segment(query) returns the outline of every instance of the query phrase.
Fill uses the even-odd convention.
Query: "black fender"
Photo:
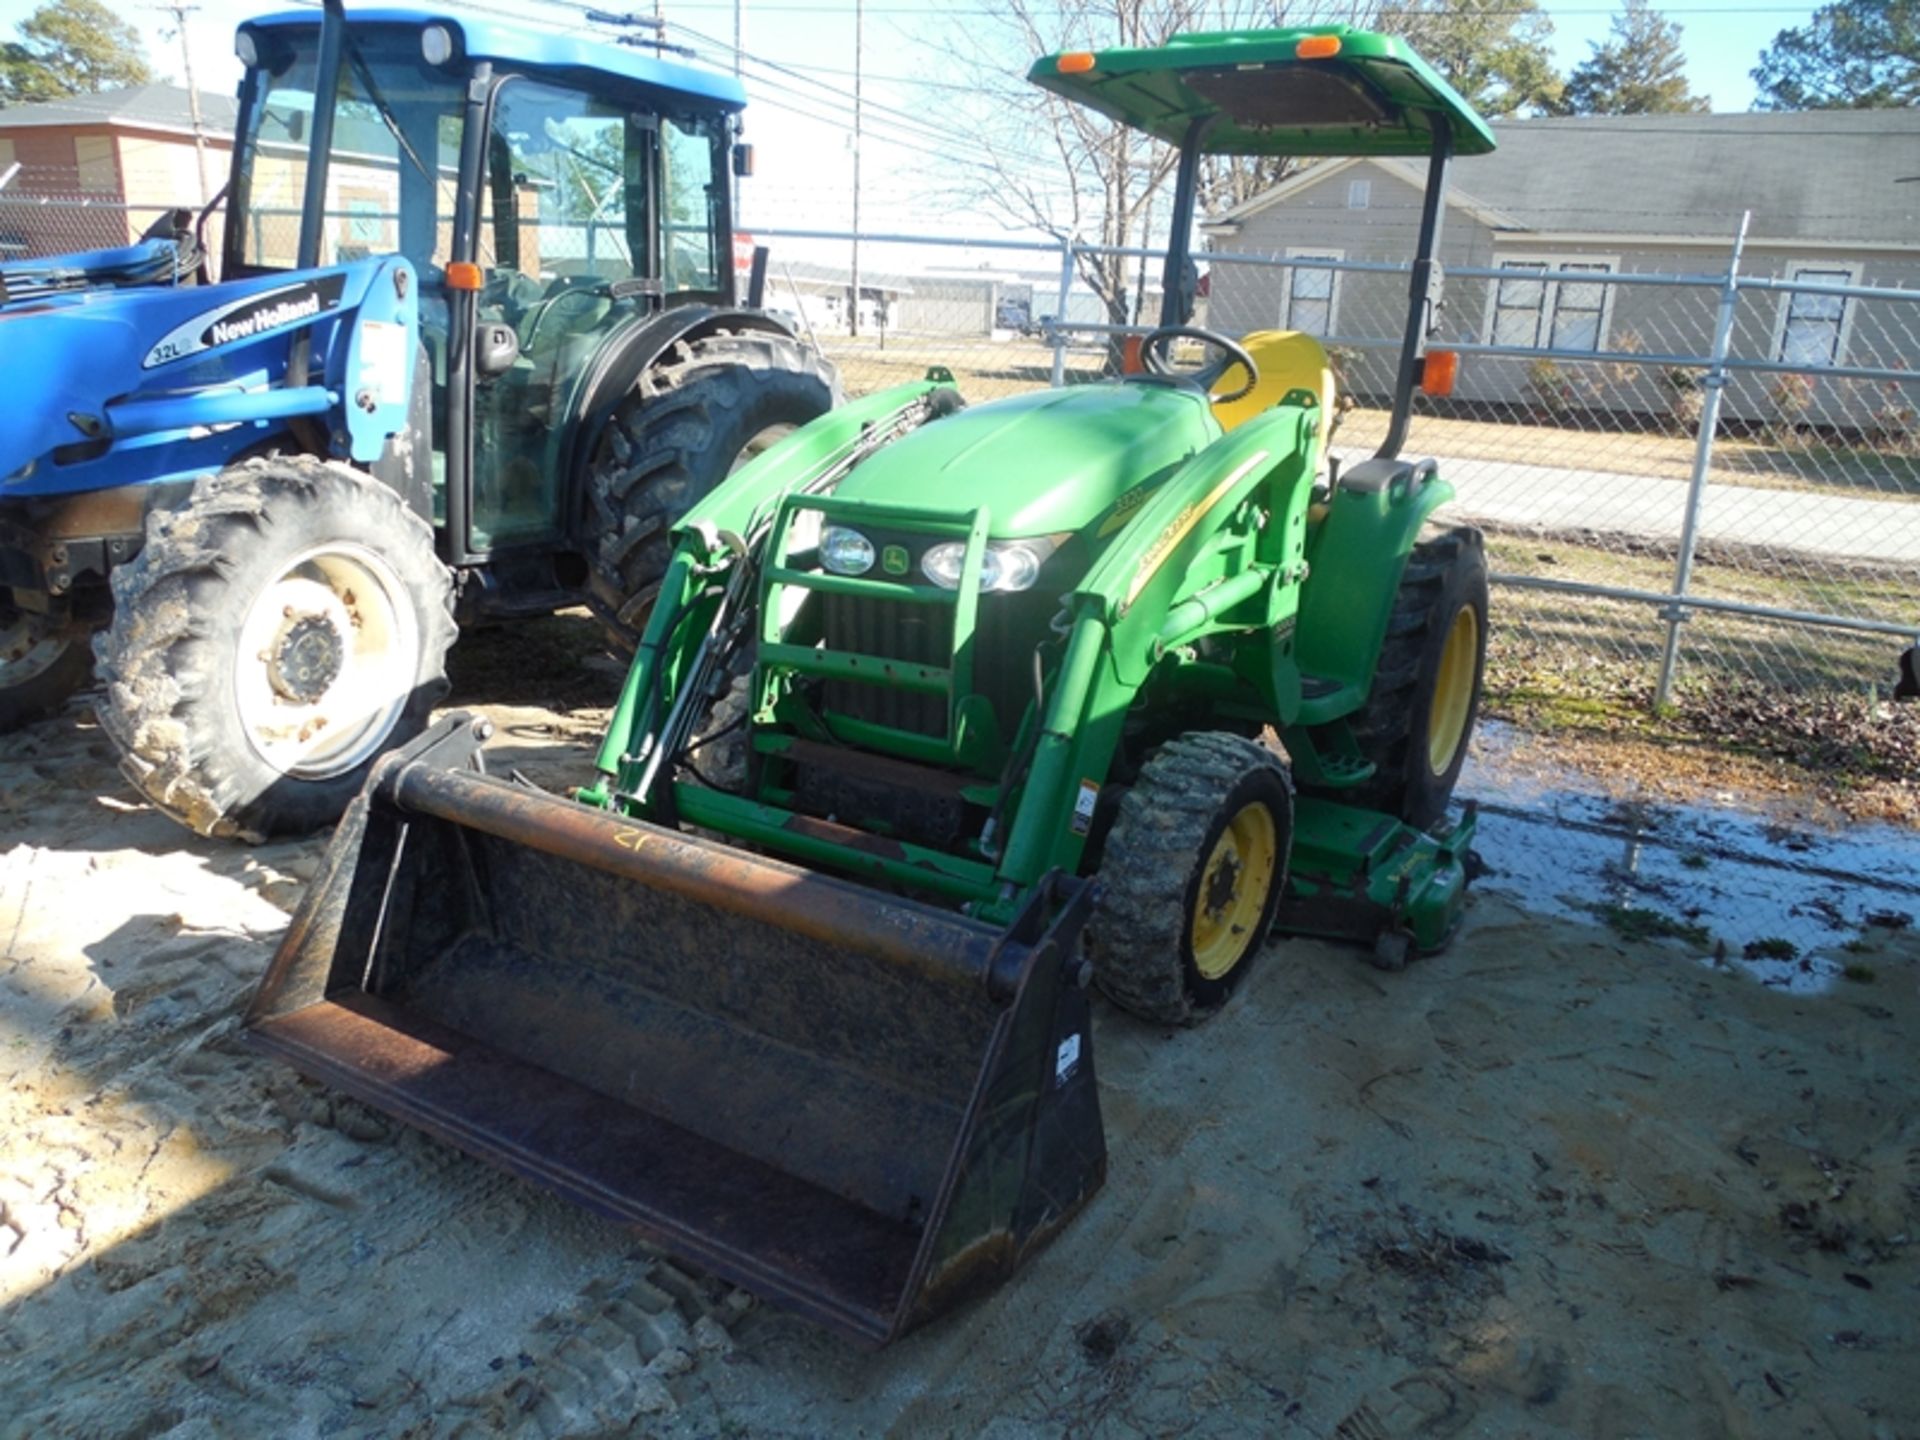
[[[562,453],[572,488],[570,512],[577,518],[583,487],[579,481],[609,416],[646,370],[679,341],[701,339],[719,331],[758,331],[798,339],[789,328],[763,313],[733,307],[687,304],[636,320],[610,335],[581,384]]]

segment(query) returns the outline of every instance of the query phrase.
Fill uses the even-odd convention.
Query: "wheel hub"
[[[291,557],[251,603],[236,645],[235,699],[240,725],[256,756],[280,773],[301,780],[321,780],[345,773],[377,753],[409,698],[420,660],[420,630],[407,604],[405,588],[390,564],[373,550],[349,541],[330,541]]]
[[[1230,853],[1219,853],[1207,875],[1203,905],[1208,918],[1216,922],[1234,902],[1238,888],[1243,867],[1237,856]]]
[[[341,672],[346,644],[330,615],[320,614],[290,615],[280,631],[267,662],[269,683],[280,696],[295,703],[312,704],[325,694]]]
[[[1277,834],[1270,811],[1255,801],[1242,807],[1222,830],[1206,860],[1196,891],[1189,937],[1196,969],[1204,979],[1217,980],[1233,970],[1259,938],[1258,926],[1276,878],[1278,862]]]

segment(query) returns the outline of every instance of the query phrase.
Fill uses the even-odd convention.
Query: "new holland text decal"
[[[152,368],[187,356],[314,319],[339,307],[345,276],[331,275],[250,295],[182,323],[155,344],[145,357],[142,368]]]

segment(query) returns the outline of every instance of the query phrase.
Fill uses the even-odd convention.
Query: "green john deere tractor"
[[[483,773],[483,724],[457,715],[380,765],[347,817],[247,1019],[256,1044],[327,1081],[647,1233],[692,1260],[868,1342],[884,1341],[1002,1278],[1095,1192],[1106,1169],[1085,987],[1158,1024],[1188,1024],[1216,1012],[1249,975],[1272,928],[1356,939],[1390,968],[1447,942],[1463,903],[1474,817],[1444,821],[1480,696],[1488,590],[1479,536],[1463,528],[1419,538],[1450,490],[1430,464],[1397,458],[1423,359],[1445,163],[1494,145],[1470,107],[1400,41],[1342,27],[1190,36],[1158,49],[1058,55],[1036,63],[1033,80],[1178,145],[1181,159],[1162,327],[1144,339],[1145,374],[967,407],[944,372],[840,408],[778,444],[689,510],[590,784],[565,799]],[[1187,326],[1195,169],[1203,153],[1425,154],[1431,162],[1390,437],[1376,458],[1326,470],[1332,391],[1324,353],[1300,335],[1223,336]]]

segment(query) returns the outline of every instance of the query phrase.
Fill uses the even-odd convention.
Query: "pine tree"
[[[1571,71],[1557,111],[1563,114],[1642,114],[1704,111],[1710,107],[1707,98],[1690,93],[1685,73],[1685,58],[1681,48],[1681,27],[1654,11],[1647,0],[1627,0],[1622,13],[1613,19],[1609,41],[1592,45],[1592,54]]]
[[[0,44],[0,105],[46,101],[79,94],[148,83],[152,78],[137,31],[101,0],[51,0],[18,25],[22,41]]]
[[[1401,36],[1448,80],[1478,112],[1497,118],[1529,111],[1553,110],[1563,83],[1552,62],[1550,40],[1554,25],[1535,0],[1406,0],[1400,4],[1384,3],[1359,15],[1358,22]]]
[[[1839,0],[1818,10],[1806,27],[1780,31],[1751,74],[1759,90],[1755,108],[1766,110],[1899,107],[1920,104],[1920,4],[1915,0]]]

